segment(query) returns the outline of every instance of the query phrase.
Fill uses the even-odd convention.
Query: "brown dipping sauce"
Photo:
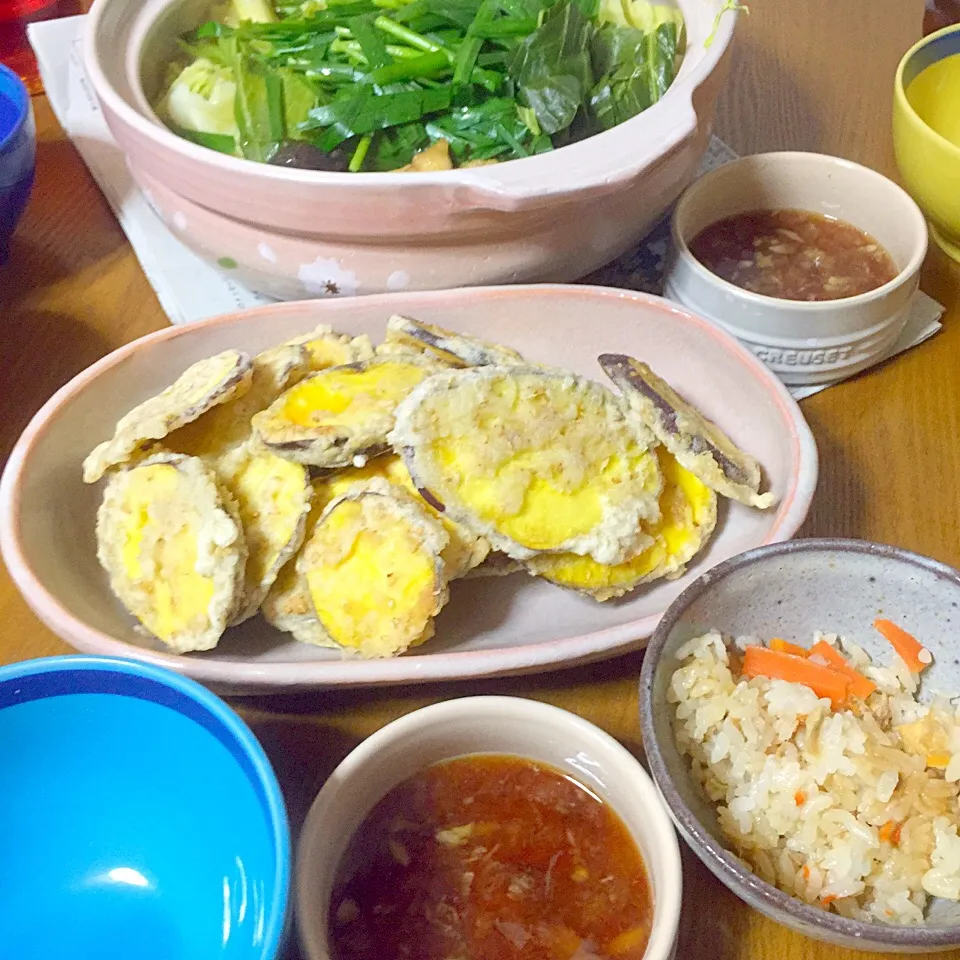
[[[473,755],[430,766],[391,791],[372,811],[355,834],[340,864],[330,907],[329,926],[333,960],[573,960],[642,960],[649,937],[653,913],[651,889],[637,845],[616,813],[578,782],[546,765],[513,756]]]
[[[898,271],[888,252],[872,237],[848,223],[808,211],[781,209],[751,211],[720,220],[701,231],[688,246],[694,256],[714,274],[743,289],[775,298],[799,301],[824,301],[852,297],[878,288],[896,277]]]

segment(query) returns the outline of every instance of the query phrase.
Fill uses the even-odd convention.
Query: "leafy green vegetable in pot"
[[[574,2],[559,2],[546,11],[542,25],[520,43],[508,67],[510,75],[517,85],[521,102],[535,112],[540,128],[550,136],[570,127],[585,101],[593,82],[590,41],[597,29]]]
[[[455,108],[449,114],[427,124],[425,130],[431,140],[446,139],[452,155],[462,162],[497,159],[510,150],[523,157],[551,149],[551,143],[537,125],[535,116],[518,109],[512,99],[503,98],[488,100],[478,105]]]
[[[254,160],[268,161],[283,139],[285,134],[282,76],[277,72],[269,69],[255,61],[238,54],[237,63],[237,90],[235,111],[239,135],[239,143],[244,156]]]
[[[616,27],[606,24],[596,31],[591,44],[592,58],[601,76],[590,93],[589,113],[598,129],[609,129],[645,110],[662,97],[674,79],[678,37],[676,27],[670,23],[662,23],[654,31],[646,33],[631,27]]]
[[[205,146],[261,162],[349,171],[437,168],[413,158],[441,140],[455,165],[516,159],[536,154],[616,126],[657,102],[673,82],[684,45],[683,19],[677,9],[640,0],[275,0],[231,0],[227,7],[215,8],[215,18],[181,39],[181,49],[191,62],[177,72],[158,109],[176,132]]]

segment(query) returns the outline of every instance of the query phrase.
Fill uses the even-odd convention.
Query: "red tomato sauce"
[[[473,755],[431,766],[394,789],[377,805],[357,831],[339,867],[330,910],[330,936],[333,960],[596,960],[600,958],[640,960],[645,952],[653,914],[653,901],[645,867],[636,843],[617,814],[579,782],[545,765],[513,756]]]

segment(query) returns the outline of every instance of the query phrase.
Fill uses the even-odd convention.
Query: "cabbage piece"
[[[275,22],[277,17],[271,5],[265,0],[232,0],[231,5],[233,13],[239,21],[247,21],[261,23]]]
[[[231,27],[237,27],[242,22],[267,23],[276,22],[278,18],[271,3],[266,0],[226,0],[226,2],[217,5],[210,11],[210,19],[224,24]]]
[[[183,69],[171,85],[162,107],[177,126],[185,130],[227,136],[237,137],[239,133],[234,110],[236,87],[235,75],[230,67],[219,65],[204,57],[200,57]]]
[[[676,25],[679,34],[684,24],[683,15],[679,9],[669,4],[657,4],[644,0],[600,0],[597,19],[601,23],[609,23],[620,26],[630,26],[645,32],[655,31],[661,24],[672,23]]]

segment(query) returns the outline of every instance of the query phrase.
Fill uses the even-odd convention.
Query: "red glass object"
[[[82,13],[87,8],[83,0],[0,0],[0,61],[20,75],[32,94],[41,92],[42,88],[32,50],[26,37],[26,28],[29,23]]]
[[[960,0],[927,0],[923,23],[923,32],[925,36],[936,31],[952,25],[960,23]]]

